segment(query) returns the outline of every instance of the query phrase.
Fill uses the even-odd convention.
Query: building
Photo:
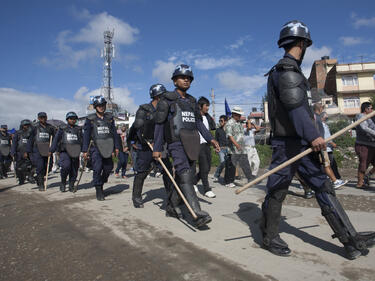
[[[361,63],[339,64],[334,68],[336,81],[336,94],[337,104],[340,110],[340,113],[348,116],[353,117],[360,112],[360,105],[364,102],[369,101],[372,96],[375,96],[375,83],[374,79],[375,71],[375,62],[368,62],[366,63]]]
[[[375,96],[375,62],[339,64],[336,59],[331,59],[327,55],[314,62],[309,79],[312,90],[313,101],[317,102],[319,99],[326,107],[327,114],[342,114],[352,118],[357,114],[360,113],[360,106],[362,102],[369,101],[372,96]]]

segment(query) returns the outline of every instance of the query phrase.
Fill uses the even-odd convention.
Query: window
[[[348,98],[344,98],[344,108],[359,108],[360,106],[360,99],[357,97],[346,97]]]
[[[344,86],[354,86],[358,85],[358,79],[356,75],[344,75],[346,76],[342,76],[342,81]]]

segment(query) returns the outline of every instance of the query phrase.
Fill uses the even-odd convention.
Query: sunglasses
[[[219,120],[219,122],[226,122],[223,120]]]

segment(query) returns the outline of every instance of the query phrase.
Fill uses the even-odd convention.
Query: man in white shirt
[[[254,124],[251,120],[247,120],[246,124],[246,128],[244,130],[244,146],[248,159],[251,169],[251,173],[254,178],[257,176],[259,168],[260,162],[260,160],[257,151],[255,147],[255,134],[260,131],[260,127]]]

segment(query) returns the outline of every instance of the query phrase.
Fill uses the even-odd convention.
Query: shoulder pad
[[[170,92],[168,91],[162,95],[163,97],[164,98],[165,98],[171,101],[176,100],[178,97],[178,93],[174,92],[176,91]]]
[[[104,119],[111,120],[113,119],[113,114],[110,112],[105,112],[104,115]]]
[[[64,124],[59,127],[59,128],[63,130],[67,129],[69,127],[65,124]]]
[[[299,67],[296,61],[289,58],[284,58],[280,60],[279,61],[275,66],[278,70],[293,71],[301,72],[300,71]]]
[[[88,120],[93,121],[95,120],[97,116],[96,113],[92,113],[88,115],[87,118]]]
[[[135,120],[133,125],[135,129],[141,128],[144,124],[144,120],[146,116],[146,111],[141,105],[137,111],[136,113]]]
[[[305,89],[300,87],[304,80],[302,75],[300,73],[292,71],[285,71],[280,75],[279,80],[279,89],[280,99],[283,104],[287,110],[290,110],[298,107],[302,105],[303,101],[307,98]]]
[[[196,99],[191,95],[190,94],[186,94],[186,96],[189,100],[191,102],[195,104],[196,103]]]
[[[161,99],[158,103],[157,105],[155,117],[155,122],[160,124],[161,123],[162,123],[167,119],[169,111],[169,105],[167,101],[163,99]]]
[[[142,104],[140,107],[140,109],[142,109],[146,111],[151,112],[153,111],[153,107],[152,105],[148,103],[149,104]]]

